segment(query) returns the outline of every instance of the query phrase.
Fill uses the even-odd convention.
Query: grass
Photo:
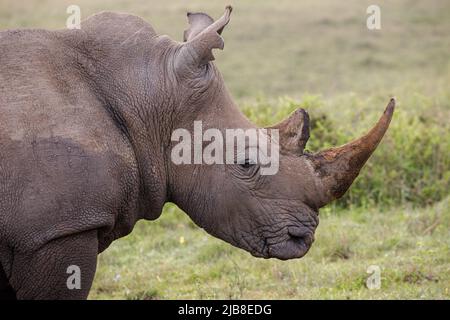
[[[164,215],[156,222],[139,222],[134,232],[125,239],[114,243],[100,258],[98,269],[90,299],[188,299],[195,298],[248,299],[396,299],[400,298],[427,299],[450,299],[450,242],[449,238],[450,218],[448,210],[449,197],[430,207],[415,209],[406,207],[389,209],[381,212],[376,209],[327,212],[322,215],[315,243],[309,253],[302,259],[293,261],[257,260],[248,254],[212,237],[192,224],[185,214],[172,204],[167,205]],[[366,286],[367,270],[372,264],[381,267],[381,290],[369,290]]]
[[[370,31],[365,27],[366,7],[374,2],[366,0],[296,1],[292,0],[258,1],[243,0],[235,3],[231,22],[224,32],[225,51],[215,53],[217,63],[231,92],[246,114],[258,125],[274,124],[299,106],[308,109],[312,119],[312,135],[307,147],[311,151],[348,141],[366,131],[381,113],[390,96],[397,96],[398,106],[390,130],[380,146],[364,168],[361,175],[344,198],[322,210],[315,243],[306,257],[293,261],[262,260],[251,257],[246,253],[210,236],[196,226],[173,204],[166,205],[162,217],[154,222],[139,222],[131,235],[115,243],[99,257],[98,269],[90,299],[254,298],[307,299],[392,299],[407,298],[450,299],[450,213],[449,209],[450,149],[450,4],[445,0],[417,1],[413,0],[377,1],[381,8],[382,30]],[[180,40],[186,25],[185,11],[205,11],[217,18],[230,1],[153,1],[147,0],[125,1],[51,0],[29,1],[1,0],[0,5],[0,29],[22,27],[63,28],[67,17],[66,9],[69,4],[79,4],[83,18],[102,10],[124,11],[136,14],[151,22],[158,32]],[[381,290],[369,290],[366,286],[367,270],[372,264],[381,267]]]

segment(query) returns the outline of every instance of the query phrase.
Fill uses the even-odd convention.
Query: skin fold
[[[172,148],[171,133],[179,127],[192,132],[194,121],[202,121],[204,129],[257,128],[238,110],[213,62],[213,50],[225,48],[221,34],[230,19],[231,7],[227,7],[223,16],[216,21],[202,13],[188,13],[189,26],[182,42],[158,35],[147,22],[133,15],[105,12],[93,16],[82,22],[80,30],[6,30],[0,34],[0,298],[35,299],[86,299],[95,273],[97,255],[108,247],[111,242],[130,233],[138,219],[154,220],[159,217],[166,202],[173,202],[186,212],[196,224],[211,234],[258,257],[283,259],[300,258],[306,254],[314,240],[319,208],[344,194],[387,130],[394,108],[393,99],[378,123],[366,136],[344,146],[309,155],[303,151],[309,136],[309,115],[301,108],[284,121],[271,127],[279,129],[280,161],[278,174],[261,176],[259,164],[189,165],[174,165],[169,157]],[[81,289],[69,289],[67,267],[77,265],[81,272]]]

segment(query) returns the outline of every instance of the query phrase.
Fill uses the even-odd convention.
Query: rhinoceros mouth
[[[299,258],[303,257],[308,252],[311,247],[314,240],[314,233],[309,228],[303,227],[288,227],[287,230],[287,235],[283,241],[278,243],[270,244],[269,243],[267,252],[269,258],[276,258],[281,260],[285,260]]]
[[[249,250],[253,256],[267,259],[274,258],[282,260],[286,260],[298,258],[302,258],[310,249],[314,241],[314,235],[315,227],[309,226],[300,225],[296,226],[286,226],[276,235],[269,235],[262,239],[264,244],[260,250]]]

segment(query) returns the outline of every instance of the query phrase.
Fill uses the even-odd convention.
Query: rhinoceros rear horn
[[[317,207],[322,207],[333,200],[343,196],[357,176],[365,163],[374,151],[380,142],[388,128],[394,112],[395,104],[395,100],[391,99],[379,121],[367,134],[351,142],[339,147],[335,147],[312,154],[305,155],[309,159],[317,175],[317,181],[316,185],[319,190],[316,201]]]
[[[287,153],[299,156],[302,155],[306,144],[310,136],[310,125],[309,116],[307,112],[303,109],[299,108],[291,114],[288,118],[277,124],[269,128],[272,129],[279,129],[279,135],[280,151],[283,153]]]
[[[222,17],[215,21],[208,15],[204,13],[187,13],[188,21],[190,25],[189,29],[184,31],[184,42],[185,40],[184,48],[191,51],[190,56],[194,58],[192,62],[201,66],[215,59],[212,53],[213,49],[224,49],[224,41],[221,34],[226,25],[228,24],[232,10],[232,6],[227,6]]]

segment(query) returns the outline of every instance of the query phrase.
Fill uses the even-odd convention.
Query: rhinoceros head
[[[392,98],[377,124],[365,136],[342,146],[312,154],[303,152],[309,136],[309,116],[305,110],[299,109],[284,121],[267,129],[277,129],[278,137],[266,131],[262,133],[278,147],[279,153],[276,174],[262,174],[263,165],[256,159],[250,159],[246,156],[240,161],[210,164],[204,163],[204,157],[196,158],[202,163],[184,164],[168,162],[170,199],[184,210],[199,225],[211,234],[247,251],[258,257],[286,259],[302,257],[308,251],[314,240],[314,233],[318,223],[318,209],[345,193],[386,132],[392,116],[395,102]],[[239,128],[244,130],[256,128],[239,110],[233,102],[216,67],[213,63],[212,49],[223,49],[224,43],[221,33],[230,20],[231,7],[227,7],[224,15],[217,22],[204,13],[188,13],[190,28],[184,32],[184,42],[179,44],[173,54],[173,83],[176,87],[181,111],[175,115],[177,126],[194,133],[196,124],[201,123],[202,132],[217,128],[226,138],[226,129]],[[262,147],[246,141],[246,149]],[[171,142],[174,149],[181,138]],[[204,147],[209,142],[203,140],[198,147]],[[195,138],[189,142],[195,150]],[[207,140],[214,141],[211,134]]]

